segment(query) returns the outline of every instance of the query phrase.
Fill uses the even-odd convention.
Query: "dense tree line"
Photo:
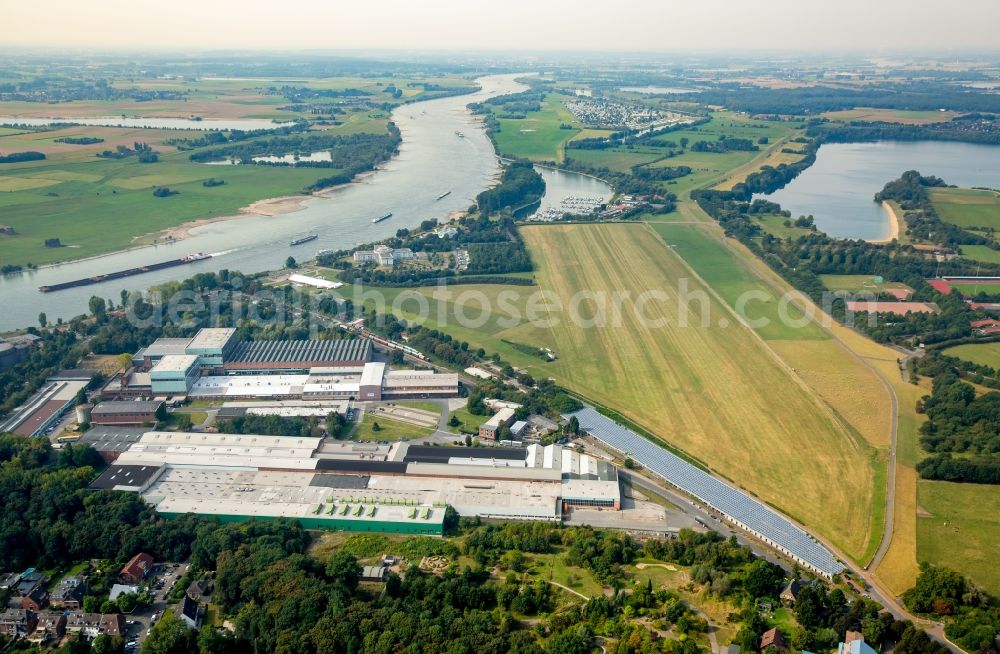
[[[278,415],[258,415],[249,413],[244,415],[216,420],[216,426],[220,432],[232,434],[258,434],[280,436],[321,436],[318,419],[298,416],[285,417]]]
[[[5,569],[21,569],[30,565],[45,567],[69,565],[76,561],[95,558],[123,562],[139,551],[151,552],[157,559],[184,560],[189,554],[197,522],[193,517],[167,521],[161,518],[136,494],[86,490],[104,461],[90,447],[68,446],[55,452],[46,440],[0,434],[0,490],[4,498],[0,512],[0,557]]]
[[[715,141],[700,140],[691,145],[691,151],[697,152],[724,153],[734,151],[758,151],[760,148],[749,139],[728,137],[722,135]]]
[[[853,88],[824,86],[806,86],[791,88],[767,88],[737,84],[720,85],[720,88],[693,94],[685,94],[679,99],[696,101],[701,104],[726,106],[731,109],[755,114],[798,115],[817,115],[825,112],[865,107],[908,110],[937,111],[942,108],[960,111],[1000,113],[1000,97],[991,93],[938,82],[899,82],[873,84],[864,88]]]
[[[903,141],[915,141],[928,140],[964,142],[996,145],[1000,143],[1000,123],[995,116],[981,116],[975,120],[963,120],[961,116],[946,123],[938,123],[927,125],[907,125],[896,123],[872,122],[829,123],[818,121],[810,125],[806,132],[811,136],[821,137],[824,141],[832,143],[848,143],[886,140]]]
[[[169,139],[164,144],[176,146],[179,151],[186,151],[204,147],[223,145],[229,143],[234,143],[263,137],[288,136],[309,129],[308,121],[297,119],[293,124],[271,129],[249,130],[210,130],[197,137]]]
[[[545,192],[545,183],[540,174],[535,171],[532,163],[527,161],[515,161],[508,164],[504,169],[499,184],[495,187],[482,192],[476,197],[476,203],[481,213],[485,215],[496,213],[503,209],[516,209],[522,206],[538,202]]]
[[[16,152],[5,155],[0,155],[0,164],[11,163],[16,163],[43,160],[47,157],[44,153],[36,151],[23,151],[21,152]]]

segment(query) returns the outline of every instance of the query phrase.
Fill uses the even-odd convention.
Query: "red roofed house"
[[[970,322],[970,327],[977,332],[983,335],[990,335],[1000,333],[1000,321],[993,319],[984,319]]]
[[[142,581],[149,575],[152,570],[154,561],[152,557],[145,553],[139,553],[132,558],[123,568],[120,573],[119,577],[122,582],[128,584],[137,584]]]
[[[772,647],[780,651],[787,651],[787,646],[781,633],[776,628],[772,628],[762,635],[761,642],[759,649],[764,650],[769,647]]]

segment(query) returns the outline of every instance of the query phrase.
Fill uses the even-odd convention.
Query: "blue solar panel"
[[[832,575],[840,572],[843,568],[830,551],[813,539],[810,535],[770,508],[743,492],[728,485],[630,430],[623,427],[591,408],[587,407],[565,417],[576,416],[582,430],[616,450],[629,456],[673,485],[692,495],[781,550],[821,573]]]

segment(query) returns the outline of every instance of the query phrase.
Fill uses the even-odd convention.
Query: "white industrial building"
[[[461,516],[559,521],[572,506],[619,510],[622,498],[615,467],[558,445],[523,448],[474,448],[423,446],[402,442],[391,445],[329,441],[318,438],[151,431],[130,445],[93,485],[97,488],[138,492],[160,512],[169,515],[193,513],[219,516],[223,519],[243,519],[249,517],[287,517],[299,519],[309,528],[418,533],[442,533],[445,506],[450,506]]]

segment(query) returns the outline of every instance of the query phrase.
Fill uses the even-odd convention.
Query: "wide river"
[[[520,75],[498,75],[478,79],[481,90],[473,94],[404,105],[395,109],[392,117],[403,135],[399,154],[374,173],[335,191],[331,196],[309,199],[302,210],[272,217],[249,216],[193,228],[191,236],[176,243],[145,247],[0,278],[0,331],[36,324],[38,313],[44,311],[50,321],[86,312],[88,299],[94,294],[118,300],[121,289],[140,290],[163,282],[223,268],[251,273],[280,268],[289,255],[302,259],[312,258],[319,249],[346,249],[392,236],[401,227],[413,228],[428,218],[445,219],[450,212],[467,209],[478,193],[494,184],[500,170],[497,157],[480,121],[467,110],[467,104],[527,88],[513,80]],[[213,258],[187,265],[99,284],[45,294],[38,291],[38,286],[78,279],[180,257],[193,252],[213,253]],[[547,183],[546,202],[558,203],[562,197],[595,190],[594,180],[575,174],[543,172]],[[288,244],[293,238],[314,233],[320,238],[294,248]],[[392,218],[373,225],[373,218],[392,211]],[[439,201],[437,197],[450,189],[451,193]],[[599,184],[605,194],[611,193],[606,185]]]
[[[946,183],[962,187],[982,186],[1000,189],[1000,146],[933,141],[904,142],[885,141],[872,143],[828,144],[820,146],[816,162],[784,188],[764,197],[780,204],[794,216],[813,214],[818,228],[834,238],[877,239],[886,237],[890,232],[886,213],[881,206],[873,201],[874,196],[885,184],[908,170],[918,170],[924,175],[932,175],[942,178]]]

